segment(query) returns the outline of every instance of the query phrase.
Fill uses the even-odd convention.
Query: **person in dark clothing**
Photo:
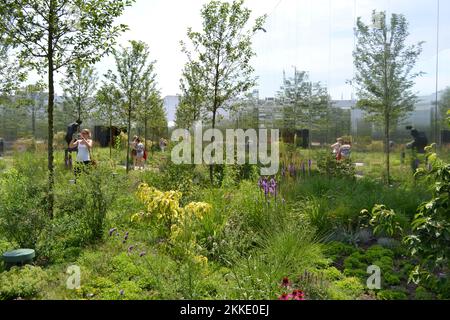
[[[424,132],[419,132],[419,131],[415,129],[411,129],[411,134],[414,139],[414,140],[407,144],[407,149],[411,149],[420,154],[425,154],[425,148],[428,144],[428,140]]]
[[[4,152],[4,141],[1,137],[0,139],[0,157],[2,157]]]
[[[413,128],[411,128],[411,136],[415,139],[406,145],[407,149],[411,149],[412,151],[412,161],[411,166],[414,173],[416,172],[420,165],[420,161],[418,157],[418,154],[425,154],[425,148],[426,148],[428,144],[428,140],[425,133],[424,132],[420,132],[417,130]]]
[[[67,148],[65,151],[65,163],[67,168],[71,168],[72,166],[72,160],[71,153],[76,151],[77,153],[78,149],[77,147],[73,148],[70,148],[70,145],[73,139],[77,137],[74,136],[79,132],[82,122],[79,118],[78,120],[68,126],[65,138],[65,140],[67,143]]]
[[[75,121],[77,122],[72,123],[68,126],[67,131],[65,138],[65,142],[66,140],[68,147],[74,138],[74,134],[78,133],[80,126],[82,123],[82,121],[80,120]]]

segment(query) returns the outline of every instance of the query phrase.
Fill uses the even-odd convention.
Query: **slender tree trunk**
[[[390,185],[391,183],[391,157],[391,148],[390,143],[391,139],[390,126],[390,119],[387,115],[386,124],[385,134],[386,138],[386,174],[387,184]]]
[[[127,153],[127,157],[126,170],[127,174],[129,173],[130,169],[130,155],[131,137],[131,106],[132,100],[133,99],[129,98],[128,115],[128,134]]]
[[[145,116],[144,119],[144,150],[147,150],[147,116]]]
[[[112,124],[112,119],[110,116],[109,122],[110,140],[109,138],[110,142],[109,144],[110,154],[110,161],[112,158],[112,149],[113,141]]]
[[[48,215],[53,219],[54,197],[54,165],[53,142],[53,130],[54,132],[53,123],[54,95],[55,95],[54,88],[54,77],[53,44],[54,36],[53,31],[54,15],[55,1],[51,0],[50,4],[48,43],[48,85],[49,89],[48,106],[48,200],[47,198],[48,206]]]
[[[35,106],[33,106],[32,109],[32,135],[35,140],[36,138],[36,113]]]
[[[211,164],[209,170],[210,168],[210,181],[212,185],[213,183],[214,168],[214,164]],[[212,121],[212,127],[213,131],[215,129],[216,115],[216,109],[214,108],[213,116]],[[211,140],[212,144],[214,141],[214,136]]]

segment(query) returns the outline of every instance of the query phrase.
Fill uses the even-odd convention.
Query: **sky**
[[[435,92],[437,36],[437,0],[246,0],[245,5],[253,11],[253,18],[265,14],[269,14],[265,25],[266,33],[261,32],[254,37],[253,48],[257,55],[252,61],[258,80],[258,89],[261,97],[273,97],[279,89],[283,78],[283,70],[287,76],[293,75],[294,69],[309,71],[312,80],[328,85],[330,93],[334,99],[350,99],[354,93],[352,88],[346,81],[352,79],[354,72],[352,54],[354,43],[353,29],[357,17],[361,16],[368,23],[372,10],[384,10],[388,13],[401,13],[405,15],[410,24],[410,36],[407,42],[414,43],[425,40],[424,49],[416,66],[417,71],[422,71],[427,74],[416,80],[416,90],[419,94],[428,95]],[[186,32],[188,27],[192,27],[194,31],[200,31],[201,23],[200,10],[207,0],[137,0],[133,6],[127,9],[118,22],[127,24],[130,29],[119,38],[119,44],[127,45],[129,40],[142,40],[150,46],[150,60],[156,60],[156,69],[158,85],[163,96],[178,94],[181,71],[186,60],[185,56],[181,51],[180,40],[187,40]],[[450,0],[440,0],[440,17],[439,90],[450,85],[450,18]],[[108,56],[95,66],[100,76],[110,69],[114,69],[114,59]],[[57,85],[57,92],[61,94],[61,89]]]

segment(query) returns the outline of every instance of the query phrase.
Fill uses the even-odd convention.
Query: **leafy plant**
[[[335,156],[327,152],[323,152],[318,155],[317,166],[319,173],[325,175],[329,177],[348,178],[354,179],[355,175],[355,167],[350,159],[337,160]]]
[[[18,298],[32,298],[38,294],[47,280],[47,275],[41,268],[28,265],[22,268],[14,267],[10,271],[6,272],[0,273],[0,300],[10,300]]]
[[[404,241],[409,247],[411,255],[420,259],[420,263],[415,269],[411,277],[413,281],[418,282],[423,278],[427,278],[435,271],[444,268],[448,268],[448,261],[450,254],[450,219],[449,215],[450,209],[450,165],[439,159],[435,153],[432,153],[433,146],[427,148],[428,158],[432,168],[429,172],[424,169],[419,169],[416,175],[425,177],[432,181],[434,190],[432,200],[419,206],[418,211],[411,224],[413,234],[405,238]]]
[[[35,248],[39,238],[43,231],[48,220],[46,209],[45,194],[46,190],[45,185],[37,183],[29,176],[21,173],[16,169],[13,168],[6,172],[0,180],[0,231],[9,241],[17,243],[20,246],[26,248]]]
[[[375,235],[380,236],[399,237],[402,235],[403,231],[397,216],[393,209],[388,209],[385,205],[375,205],[370,212],[366,210],[361,211],[361,215],[368,219],[368,223],[373,229]]]

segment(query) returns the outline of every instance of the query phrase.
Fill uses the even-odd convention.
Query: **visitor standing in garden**
[[[77,148],[77,156],[76,158],[77,166],[75,169],[75,174],[77,175],[81,172],[80,166],[87,166],[91,164],[91,150],[93,146],[93,142],[91,139],[91,132],[87,129],[83,129],[78,137],[71,142],[69,148]]]
[[[161,138],[159,143],[161,151],[164,152],[165,152],[166,142],[164,138]]]
[[[136,153],[136,162],[139,169],[143,169],[144,167],[144,161],[145,147],[141,140],[138,137],[136,140],[136,149],[135,147]]]
[[[134,136],[133,139],[131,146],[132,149],[131,152],[133,167],[134,170],[136,166],[136,161],[137,153],[136,148],[137,144],[138,136]]]
[[[341,147],[340,147],[339,151],[338,160],[347,159],[349,159],[351,154],[351,150],[352,146],[350,141],[345,141]]]
[[[334,156],[335,154],[336,158],[338,158],[341,146],[343,145],[343,140],[342,138],[338,138],[336,143],[331,146],[333,154]]]

